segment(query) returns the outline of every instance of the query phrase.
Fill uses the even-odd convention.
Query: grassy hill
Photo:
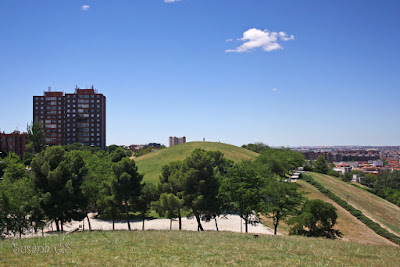
[[[197,148],[201,148],[205,150],[212,151],[220,150],[226,158],[230,159],[236,162],[243,160],[251,160],[256,158],[258,154],[243,148],[232,145],[213,142],[190,142],[178,145],[172,147],[159,150],[134,159],[138,166],[139,172],[144,174],[144,180],[157,181],[160,174],[162,166],[174,161],[185,159],[188,156]]]
[[[377,234],[372,230],[343,208],[332,200],[323,194],[316,188],[312,185],[303,180],[299,180],[298,184],[303,192],[305,192],[308,199],[319,199],[329,203],[333,205],[337,209],[338,219],[335,228],[343,233],[343,237],[342,240],[347,241],[352,241],[365,244],[396,245],[385,238]]]
[[[314,173],[309,173],[315,180],[344,200],[346,200],[348,195],[348,203],[357,209],[363,212],[365,216],[378,223],[384,228],[400,237],[400,207],[397,206],[379,197],[360,188],[344,182],[336,178],[326,175]]]
[[[256,266],[383,266],[396,266],[400,257],[400,248],[392,246],[367,245],[350,242],[342,242],[315,238],[259,235],[257,238],[250,234],[223,232],[147,231],[136,231],[98,232],[87,232],[41,238],[31,238],[19,240],[0,240],[0,253],[1,257],[0,266],[59,266],[63,265],[80,266],[158,266],[162,265],[181,266],[211,266],[215,265]],[[47,253],[31,253],[34,246],[38,248],[48,248]]]

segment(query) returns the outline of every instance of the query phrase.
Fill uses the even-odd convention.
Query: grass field
[[[343,233],[343,240],[348,241],[352,241],[365,244],[396,245],[385,238],[377,234],[372,230],[343,208],[323,194],[316,188],[312,185],[302,180],[299,180],[298,183],[302,190],[306,195],[305,196],[309,199],[319,199],[329,203],[333,205],[337,209],[338,219],[335,228]]]
[[[175,266],[201,266],[224,265],[249,266],[372,266],[398,266],[400,255],[400,248],[392,246],[365,245],[351,242],[344,242],[313,238],[278,236],[267,236],[261,235],[257,238],[252,235],[224,232],[190,232],[168,231],[134,231],[130,232],[121,231],[117,232],[87,232],[41,238],[33,238],[18,240],[6,240],[0,241],[0,266],[58,266],[62,265],[99,266],[130,266],[158,266],[162,265]],[[49,249],[41,253],[28,253],[28,247],[31,252],[34,246],[41,249]]]
[[[348,203],[357,209],[358,209],[364,213],[364,215],[377,222],[383,227],[400,237],[400,207],[397,206],[377,196],[362,189],[339,180],[339,179],[326,175],[314,173],[309,173],[315,180],[340,197],[345,200],[348,198]]]
[[[236,162],[243,160],[248,160],[255,159],[258,154],[243,148],[227,144],[212,142],[191,142],[178,145],[172,147],[159,150],[134,159],[138,166],[139,172],[144,174],[144,180],[151,181],[158,181],[158,178],[161,173],[162,166],[174,161],[183,160],[193,152],[197,148],[201,148],[210,151],[216,151],[218,150],[222,152],[226,158],[230,159]]]

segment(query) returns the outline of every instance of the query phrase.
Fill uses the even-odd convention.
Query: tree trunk
[[[274,218],[274,235],[277,235],[277,230],[279,222],[280,217],[280,213],[278,211]]]
[[[170,220],[170,230],[172,230],[172,217]]]
[[[194,212],[198,225],[198,231],[204,231],[203,226],[202,228],[200,217],[198,213],[196,212]]]
[[[142,212],[142,231],[144,231],[145,227],[145,212]]]
[[[113,232],[115,229],[115,219],[113,215],[112,217],[112,222]]]
[[[126,200],[125,202],[125,206],[127,218],[128,230],[131,231],[131,229],[129,217],[128,204]]]
[[[58,219],[55,219],[56,228],[57,232],[60,232],[59,221]]]
[[[181,210],[180,207],[178,211],[179,215],[179,230],[183,229],[182,228],[182,221],[181,214]]]
[[[215,217],[214,217],[216,229],[216,231],[219,231],[217,222],[217,218]]]
[[[64,232],[63,227],[63,222],[64,221],[60,220],[61,230],[61,232]]]
[[[85,226],[84,219],[82,221],[82,231],[86,230],[85,229]]]
[[[86,216],[88,222],[89,230],[90,231],[92,231],[91,226],[90,220],[88,214]]]
[[[248,221],[246,218],[245,223],[245,232],[248,233]]]

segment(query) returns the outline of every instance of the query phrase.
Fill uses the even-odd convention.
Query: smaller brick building
[[[8,134],[4,133],[4,132],[0,133],[0,152],[6,153],[13,152],[22,157],[24,156],[25,148],[25,146],[27,142],[27,134],[25,133],[21,133],[18,131],[13,131],[15,132]]]

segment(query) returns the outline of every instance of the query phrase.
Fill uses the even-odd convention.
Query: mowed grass
[[[365,244],[393,245],[396,245],[385,238],[377,234],[372,230],[347,211],[332,200],[323,194],[316,188],[312,185],[300,179],[297,183],[301,188],[302,191],[306,193],[305,197],[309,199],[319,199],[329,203],[333,205],[337,210],[338,217],[336,226],[334,228],[342,232],[343,236],[340,240],[347,241],[352,241]]]
[[[129,232],[125,231],[113,232],[87,232],[41,238],[33,238],[18,240],[6,240],[0,241],[0,266],[58,266],[62,265],[81,266],[210,266],[219,265],[254,266],[398,266],[400,255],[400,248],[392,246],[380,246],[302,237],[273,236],[261,235],[256,238],[252,235],[224,232],[138,231]],[[28,254],[25,249],[29,246],[48,247],[48,252],[43,254],[35,253]]]
[[[190,143],[181,144],[168,148],[162,149],[137,158],[133,158],[137,164],[140,173],[144,174],[144,181],[158,181],[159,175],[161,174],[162,166],[174,161],[183,160],[191,154],[195,149],[200,148],[209,151],[221,151],[225,157],[234,161],[237,162],[244,160],[252,160],[256,158],[258,154],[243,148],[232,145],[214,142],[188,142]]]
[[[400,236],[400,207],[397,206],[377,196],[362,189],[339,180],[339,179],[326,175],[315,173],[309,173],[315,180],[344,200],[346,200],[348,195],[348,203],[357,209],[363,212],[365,216],[378,223],[389,231],[399,236]]]

